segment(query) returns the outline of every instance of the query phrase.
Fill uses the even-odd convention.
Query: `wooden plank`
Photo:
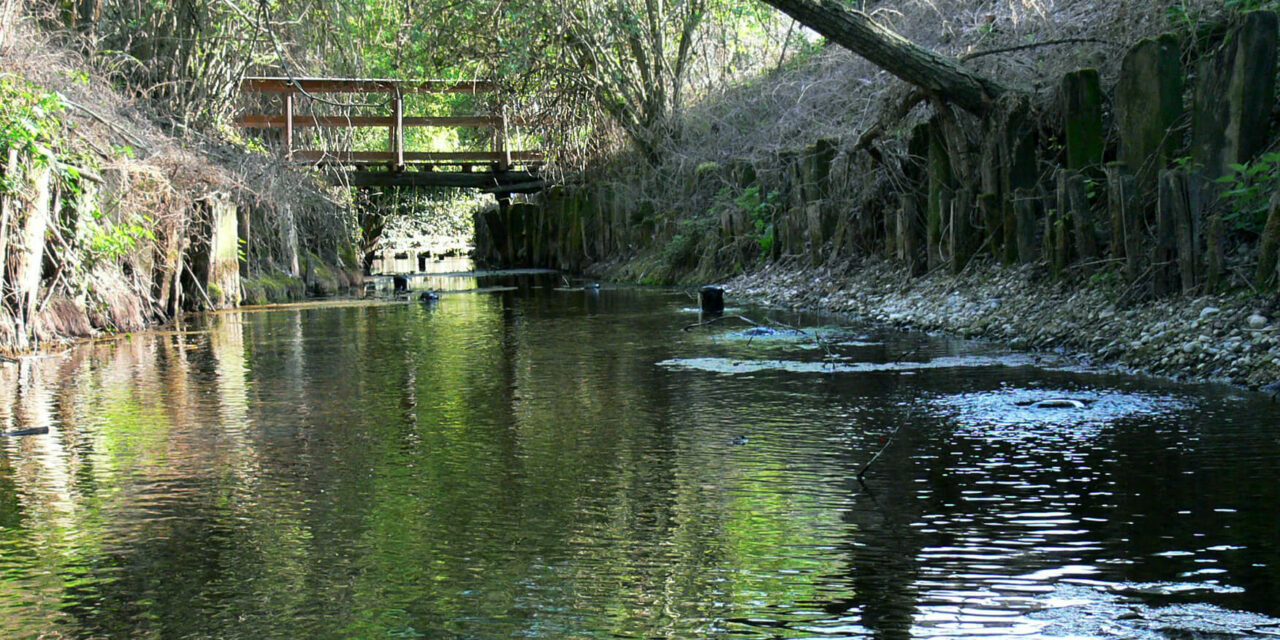
[[[370,152],[296,150],[293,157],[297,161],[307,163],[324,162],[341,163],[395,163],[398,158],[394,152]],[[418,162],[457,163],[498,163],[506,158],[506,154],[493,152],[404,152],[403,161],[407,163]],[[513,163],[539,162],[544,158],[541,151],[509,151]]]
[[[470,173],[431,171],[407,171],[401,172],[379,171],[346,172],[345,176],[332,176],[328,179],[334,184],[356,187],[387,186],[475,188],[480,189],[507,187],[514,191],[522,190],[539,179],[532,173],[522,171]]]
[[[345,78],[323,78],[245,77],[240,84],[240,91],[246,93],[296,93],[304,91],[310,93],[395,93],[397,89],[401,93],[486,93],[495,90],[495,84],[488,81],[371,79]]]
[[[329,116],[295,115],[293,121],[293,128],[326,127],[390,127],[395,120],[390,116]],[[499,127],[503,120],[497,116],[438,116],[436,117],[403,117],[403,127]],[[274,114],[244,114],[236,121],[237,126],[245,128],[279,128],[285,126],[287,119],[284,115]],[[524,121],[516,124],[523,125]]]

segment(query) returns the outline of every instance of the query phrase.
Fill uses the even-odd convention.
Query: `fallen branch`
[[[79,110],[118,133],[123,138],[132,145],[146,151],[150,151],[150,146],[130,132],[116,124],[109,121],[105,118],[87,107],[63,98],[64,104]]]
[[[897,426],[890,434],[884,444],[863,466],[856,476],[859,482],[863,482],[865,475],[871,466],[877,461],[893,442],[905,423],[905,420]]]
[[[1095,38],[1067,38],[994,49],[981,51],[963,55],[958,58],[962,61],[968,61],[987,56],[1020,51],[1043,47],[1070,44],[1081,44],[1086,43],[1105,44],[1115,46],[1121,46],[1119,42]]]
[[[720,316],[713,319],[692,324],[681,329],[686,332],[692,329],[712,325],[727,320],[739,320],[756,327],[764,327],[764,325],[751,320],[743,316],[737,315],[732,316]]]

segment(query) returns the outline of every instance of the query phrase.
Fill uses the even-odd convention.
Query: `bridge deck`
[[[536,172],[543,162],[541,151],[513,151],[505,147],[509,128],[526,124],[522,119],[509,117],[501,105],[491,114],[455,116],[408,117],[404,115],[404,95],[416,93],[488,93],[497,89],[493,83],[485,81],[252,77],[241,80],[240,90],[247,94],[278,94],[283,96],[282,113],[244,114],[237,120],[240,128],[281,129],[284,161],[294,164],[345,168],[344,175],[334,176],[335,183],[357,186],[437,186],[482,189],[499,193],[542,188]],[[375,151],[298,149],[294,147],[295,129],[312,127],[353,128],[385,127],[388,132],[388,151]],[[405,150],[404,133],[405,127],[476,127],[490,130],[490,151],[417,152]],[[390,115],[303,115],[295,113],[296,96],[319,93],[364,94],[386,94]],[[437,171],[447,167],[457,167],[460,171]]]

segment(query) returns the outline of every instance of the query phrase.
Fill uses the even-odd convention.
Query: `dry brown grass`
[[[269,259],[281,251],[285,226],[307,225],[296,237],[314,237],[317,247],[337,248],[350,234],[343,207],[320,181],[282,166],[273,155],[248,152],[218,135],[188,130],[140,102],[121,95],[85,58],[62,46],[54,36],[40,32],[31,16],[7,22],[0,43],[0,73],[13,74],[63,96],[68,107],[65,118],[68,151],[84,151],[93,172],[104,178],[98,206],[115,223],[146,220],[158,236],[153,247],[142,248],[113,262],[96,264],[82,279],[55,278],[44,284],[53,291],[42,292],[40,339],[85,335],[88,325],[95,330],[136,330],[149,321],[163,318],[163,303],[155,299],[149,264],[138,256],[161,255],[167,237],[187,235],[204,209],[193,204],[212,193],[227,193],[240,206],[252,212],[256,235],[252,254]],[[0,325],[0,348],[9,333]]]
[[[883,190],[886,182],[896,178],[853,149],[860,135],[871,127],[908,92],[908,85],[841,47],[827,46],[793,57],[789,64],[751,81],[714,92],[686,112],[681,136],[668,145],[663,163],[653,168],[624,152],[596,178],[629,184],[638,201],[685,217],[706,211],[726,182],[694,174],[698,166],[748,160],[762,176],[777,171],[779,154],[803,148],[820,138],[838,139],[842,152],[837,162],[837,191],[850,209]],[[1055,88],[1065,72],[1090,67],[1099,69],[1105,87],[1114,84],[1124,50],[1135,41],[1179,27],[1183,17],[1208,17],[1221,10],[1221,0],[903,0],[895,2],[862,1],[860,8],[918,44],[960,58],[1029,44],[1073,41],[975,57],[965,65],[1006,85],[1035,96],[1043,112],[1051,112],[1056,106]],[[888,156],[905,154],[905,132],[932,113],[923,103],[891,127],[877,145]]]

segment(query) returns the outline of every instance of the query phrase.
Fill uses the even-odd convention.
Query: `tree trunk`
[[[866,14],[849,8],[838,0],[763,0],[832,41],[850,50],[907,82],[917,86],[980,116],[985,116],[994,108],[995,99],[1006,90],[997,83],[969,71],[956,60],[918,46],[895,32],[877,23]]]

